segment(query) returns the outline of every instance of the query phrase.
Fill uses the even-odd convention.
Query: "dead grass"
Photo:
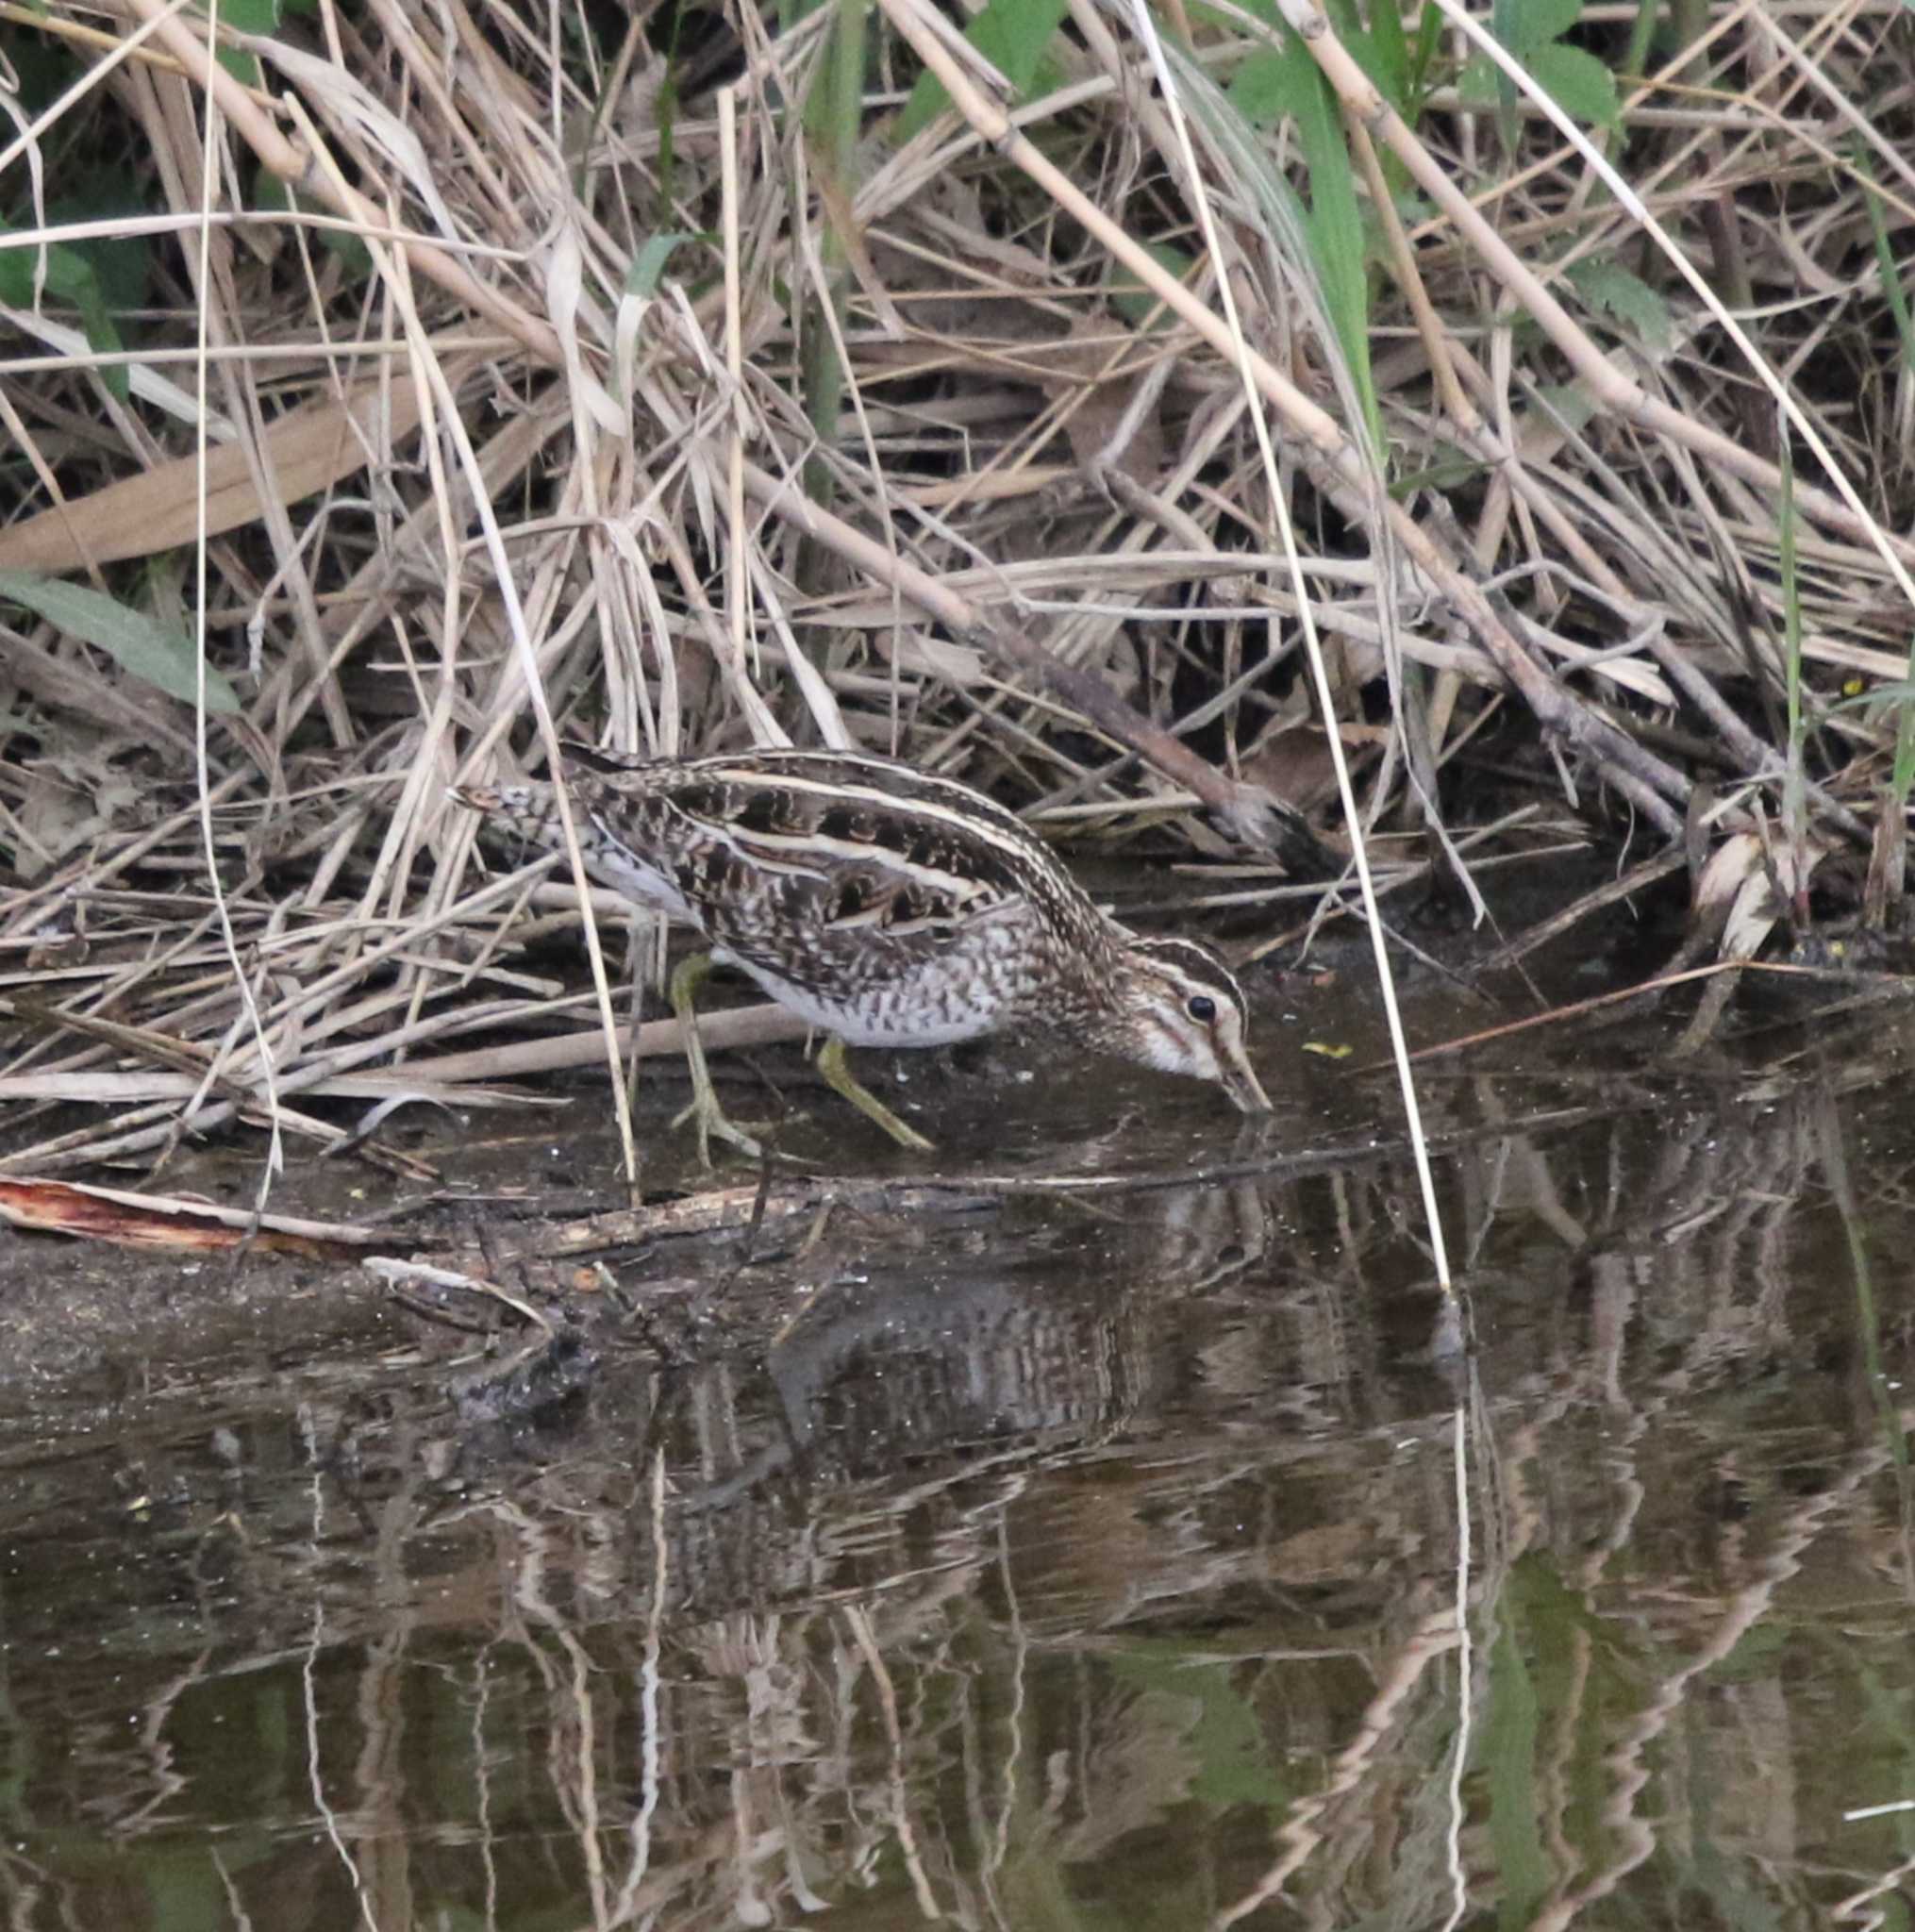
[[[1691,838],[1732,958],[1747,957],[1839,853],[1875,863],[1874,919],[1899,899],[1901,798],[1883,804],[1896,721],[1835,702],[1908,675],[1911,359],[1881,274],[1915,223],[1902,8],[1713,9],[1702,38],[1625,73],[1623,21],[1592,9],[1577,38],[1620,76],[1621,122],[1597,139],[1554,130],[1534,100],[1465,106],[1460,9],[1434,11],[1426,91],[1384,108],[1336,29],[1307,41],[1327,87],[1316,130],[1242,114],[1275,30],[1233,8],[1156,18],[1073,0],[1021,95],[921,0],[774,18],[641,12],[620,44],[541,4],[321,7],[296,39],[224,38],[259,61],[258,86],[209,62],[201,25],[154,0],[124,5],[0,10],[0,46],[35,63],[8,142],[9,250],[137,238],[149,292],[117,356],[76,335],[72,299],[11,305],[0,407],[13,441],[0,569],[72,575],[191,631],[203,530],[205,653],[241,708],[199,718],[89,644],[5,606],[8,748],[0,767],[1,1101],[87,1106],[0,1163],[19,1171],[139,1159],[239,1117],[334,1145],[351,1131],[309,1104],[420,1095],[471,1106],[508,1091],[459,1040],[608,1026],[627,990],[597,964],[591,1001],[514,961],[529,929],[580,924],[576,889],[484,872],[449,784],[550,760],[558,732],[665,751],[795,739],[875,746],[973,779],[1073,840],[1224,862],[1238,899],[1322,857],[1293,806],[1319,802],[1323,743],[1298,654],[1308,613],[1372,824],[1484,821],[1534,790],[1552,826]],[[142,211],[79,220],[45,200],[79,158],[118,170]],[[927,68],[955,101],[897,140],[900,101]],[[1342,193],[1363,215],[1361,250],[1329,220]]]

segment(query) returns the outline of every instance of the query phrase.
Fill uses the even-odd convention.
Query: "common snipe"
[[[1039,1027],[1084,1047],[1219,1083],[1241,1111],[1267,1112],[1270,1105],[1245,1053],[1246,1003],[1238,982],[1211,950],[1190,940],[1139,937],[1102,913],[1049,850],[1007,811],[968,786],[876,757],[828,751],[771,750],[684,759],[628,758],[568,744],[565,779],[587,868],[607,886],[699,928],[711,947],[674,973],[670,997],[685,1031],[702,1157],[713,1133],[756,1155],[758,1143],[724,1117],[712,1089],[691,1013],[697,986],[712,963],[737,964],[777,1002],[830,1036],[817,1061],[825,1080],[904,1146],[931,1145],[857,1082],[844,1060],[845,1046],[929,1047],[1015,1027]],[[458,802],[488,816],[494,829],[545,850],[562,842],[551,784],[456,790]]]

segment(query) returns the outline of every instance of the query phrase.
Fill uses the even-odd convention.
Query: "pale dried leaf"
[[[126,478],[0,532],[0,566],[63,574],[126,558],[146,556],[193,542],[198,532],[196,461],[190,456]],[[408,436],[420,418],[411,378],[397,377],[386,388],[371,381],[355,387],[343,402],[332,399],[295,410],[275,423],[266,432],[264,470],[278,480],[283,503],[291,505],[364,469],[367,451]],[[207,462],[207,532],[215,536],[243,526],[262,514],[246,453],[237,445],[210,451]]]

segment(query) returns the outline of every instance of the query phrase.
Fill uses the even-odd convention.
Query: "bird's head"
[[[1247,1005],[1241,988],[1225,964],[1207,947],[1187,939],[1131,939],[1119,957],[1118,981],[1095,1042],[1105,1049],[1156,1069],[1217,1082],[1241,1112],[1269,1112],[1272,1108],[1246,1053]]]

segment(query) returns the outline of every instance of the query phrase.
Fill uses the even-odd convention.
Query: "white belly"
[[[835,1000],[792,984],[766,969],[714,947],[713,959],[741,969],[774,999],[816,1028],[836,1035],[851,1046],[925,1048],[973,1040],[1003,1027],[1010,1018],[1000,989],[988,993],[974,978],[964,981],[922,975],[910,981],[868,988],[854,1000]]]

